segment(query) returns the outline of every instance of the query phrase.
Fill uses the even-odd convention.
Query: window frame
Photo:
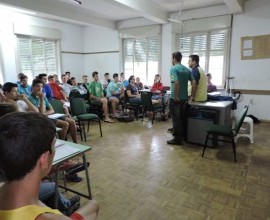
[[[133,69],[132,71],[134,76],[137,77],[135,74],[134,69],[135,50],[135,41],[138,40],[145,40],[147,41],[146,60],[146,82],[143,82],[143,84],[148,85],[152,85],[153,82],[150,82],[149,77],[149,40],[158,40],[159,44],[158,53],[157,58],[158,56],[158,72],[155,74],[159,74],[161,70],[161,61],[162,47],[162,43],[161,36],[159,35],[157,36],[142,37],[132,38],[123,38],[122,41],[122,60],[123,60],[122,64],[123,72],[125,72],[125,41],[133,41],[133,62],[132,60],[133,65]]]
[[[224,86],[226,82],[226,77],[229,69],[230,55],[229,50],[231,38],[231,28],[225,28],[221,29],[214,29],[207,31],[202,31],[185,33],[181,34],[182,33],[177,34],[176,39],[176,47],[181,53],[180,44],[180,38],[187,37],[191,37],[190,55],[191,54],[193,54],[194,48],[194,37],[196,36],[205,35],[207,36],[206,47],[205,56],[206,54],[205,61],[205,71],[207,74],[209,70],[209,66],[210,56],[211,52],[216,50],[211,50],[211,35],[222,33],[225,33],[225,37],[223,55],[223,63],[222,80],[221,84],[217,87],[221,89],[225,87]]]
[[[60,39],[56,39],[40,37],[33,36],[20,34],[16,34],[16,54],[17,60],[16,58],[17,66],[19,71],[17,72],[23,72],[21,66],[20,54],[19,43],[19,38],[25,38],[31,40],[31,44],[30,45],[32,49],[32,39],[38,39],[43,41],[44,55],[45,61],[44,59],[45,67],[46,71],[43,72],[42,73],[51,74],[57,74],[59,77],[61,74],[61,66],[60,47]],[[46,54],[45,49],[45,41],[47,41],[54,42],[55,50],[55,55],[56,65],[55,63],[56,68],[56,72],[52,72],[48,71],[47,64]],[[32,62],[33,62],[32,54],[32,50],[31,51],[31,75],[27,74],[25,74],[30,78],[34,79],[37,75],[41,73],[41,72],[39,73],[35,73],[33,70],[33,66]]]

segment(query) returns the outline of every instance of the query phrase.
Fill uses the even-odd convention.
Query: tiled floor
[[[248,139],[239,139],[237,146],[237,163],[233,163],[233,156],[230,144],[206,150],[205,158],[201,158],[202,147],[188,144],[181,146],[170,146],[166,144],[166,140],[170,139],[171,135],[165,131],[171,126],[171,121],[156,121],[153,126],[147,122],[136,121],[127,123],[102,124],[104,137],[100,138],[97,125],[92,125],[88,137],[87,145],[92,146],[92,151],[87,155],[91,163],[90,173],[92,192],[95,199],[99,202],[101,206],[99,220],[113,220],[139,219],[160,220],[189,219],[193,220],[200,219],[226,219],[231,220],[236,219],[249,220],[270,219],[270,124],[264,123],[254,126],[255,137],[254,144],[250,144]],[[84,190],[86,183],[79,183],[74,186]]]

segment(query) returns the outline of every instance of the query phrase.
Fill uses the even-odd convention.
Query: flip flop
[[[114,123],[114,121],[109,119],[103,121],[109,123]]]

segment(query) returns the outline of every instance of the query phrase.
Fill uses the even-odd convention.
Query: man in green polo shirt
[[[168,144],[177,145],[182,145],[182,141],[186,136],[186,118],[185,113],[188,100],[188,81],[191,81],[192,85],[192,94],[190,98],[193,99],[194,89],[193,90],[195,82],[194,78],[190,70],[186,67],[181,64],[182,56],[181,52],[176,52],[172,54],[172,62],[173,66],[170,70],[171,88],[170,105],[170,109],[172,117],[173,127],[173,131],[174,139],[167,141]]]
[[[109,118],[108,109],[108,102],[106,97],[104,97],[103,89],[102,88],[102,84],[97,80],[99,80],[98,71],[97,73],[96,71],[92,73],[93,81],[90,86],[90,94],[91,104],[95,105],[96,104],[102,103],[102,108],[105,118],[104,117],[104,122],[106,122],[113,123],[114,121]]]

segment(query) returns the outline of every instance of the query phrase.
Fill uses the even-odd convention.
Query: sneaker
[[[68,175],[65,175],[66,180],[67,180],[71,182],[81,182],[82,180],[83,179],[76,174],[71,175],[67,174]]]
[[[80,208],[80,202],[78,202],[74,204],[69,207],[65,210],[65,215],[70,216],[77,210]]]
[[[179,141],[174,138],[174,139],[167,141],[167,144],[174,145],[183,145],[182,141]]]
[[[76,195],[74,196],[69,199],[68,199],[71,205],[71,206],[79,202],[80,200],[80,196]]]

